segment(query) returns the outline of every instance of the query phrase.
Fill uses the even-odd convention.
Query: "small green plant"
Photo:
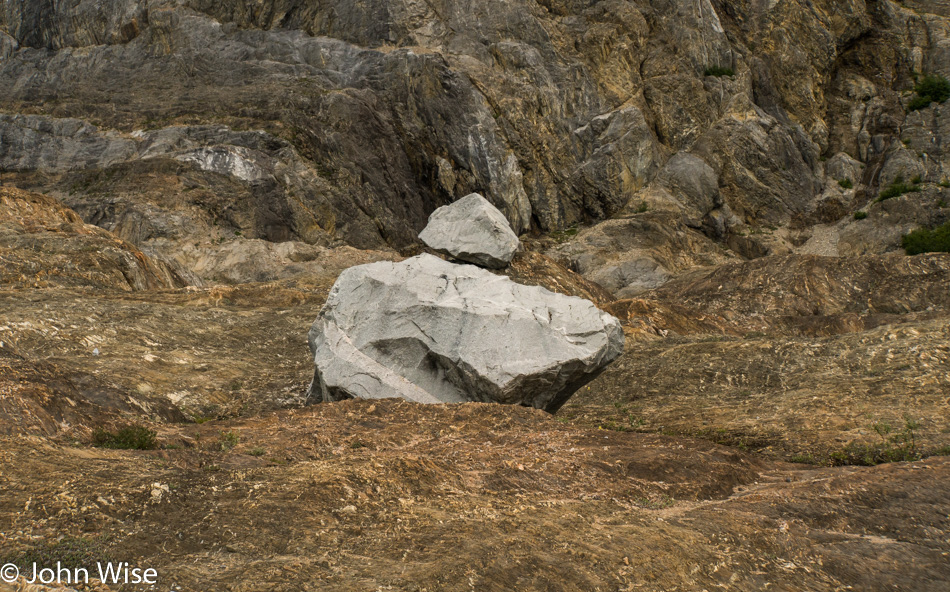
[[[920,174],[916,175],[912,178],[911,183],[915,185],[919,185],[922,181],[922,178]]]
[[[367,446],[362,442],[358,440],[351,443],[350,446],[351,449],[359,449],[364,448]]]
[[[252,456],[258,457],[262,456],[267,453],[264,448],[260,446],[256,446],[248,450],[248,454]]]
[[[891,184],[891,185],[881,192],[877,200],[879,202],[913,192],[919,192],[920,188],[918,184],[910,184],[905,183],[902,176],[898,175]],[[915,177],[915,179],[919,179],[919,177]]]
[[[730,77],[735,75],[735,71],[731,68],[718,66],[708,66],[704,71],[704,76],[712,76],[717,77],[730,76]]]
[[[99,447],[113,449],[125,449],[148,450],[156,448],[156,432],[140,425],[130,425],[114,433],[101,428],[95,429],[93,433],[93,445]]]
[[[578,231],[577,226],[572,226],[568,228],[563,230],[556,230],[549,233],[549,236],[557,242],[562,243],[567,241],[577,235]]]
[[[903,146],[910,146],[912,142],[910,138],[902,140],[902,143],[905,145]]]
[[[639,205],[635,211],[637,213],[644,213],[648,211],[649,209],[649,205],[644,201],[639,204]]]
[[[66,537],[54,542],[45,542],[15,554],[0,555],[0,564],[12,564],[18,566],[23,574],[32,573],[33,565],[56,568],[58,562],[59,566],[68,570],[84,569],[88,570],[90,574],[94,573],[98,562],[107,562],[112,561],[111,555],[106,551],[103,538],[73,537]]]
[[[913,231],[903,237],[902,242],[902,246],[908,255],[914,255],[931,252],[950,252],[950,221],[933,229],[921,228]]]
[[[867,218],[868,216],[867,212],[863,211],[856,211],[853,215],[854,220],[862,220]]]
[[[854,185],[851,179],[846,178],[838,180],[838,182],[839,186],[845,189],[851,189],[855,186]]]
[[[677,502],[674,498],[665,494],[659,494],[646,497],[642,497],[634,498],[633,502],[640,506],[651,509],[664,509],[672,506]]]
[[[939,187],[946,188],[950,188],[950,181],[946,178],[944,178],[938,183]]]
[[[811,454],[798,454],[789,458],[789,462],[803,464],[819,464],[816,458]]]
[[[939,75],[926,75],[918,81],[913,91],[918,95],[913,98],[908,106],[908,111],[914,111],[928,107],[932,102],[943,103],[950,97],[950,81]]]
[[[220,437],[220,446],[222,451],[229,451],[235,447],[240,441],[240,436],[238,432],[232,431],[222,431]]]
[[[903,428],[897,433],[888,422],[877,422],[871,426],[881,439],[880,443],[872,444],[861,444],[853,442],[847,445],[843,450],[832,453],[829,458],[833,465],[852,465],[871,466],[884,463],[909,461],[918,460],[923,457],[923,452],[917,447],[917,432],[920,427],[920,423],[905,414]]]

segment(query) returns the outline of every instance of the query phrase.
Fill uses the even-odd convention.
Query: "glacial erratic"
[[[587,300],[553,293],[537,286],[525,286],[471,265],[457,265],[426,254],[399,263],[381,262],[353,267],[341,273],[308,337],[315,364],[315,375],[308,394],[309,400],[331,401],[349,398],[402,398],[423,403],[478,401],[528,405],[554,413],[575,391],[595,377],[623,351],[624,337],[619,321]]]

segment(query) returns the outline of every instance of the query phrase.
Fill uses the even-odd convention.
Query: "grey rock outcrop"
[[[645,203],[653,210],[678,209],[686,224],[747,257],[776,251],[760,237],[774,228],[790,233],[814,224],[840,223],[868,204],[898,173],[936,186],[949,176],[947,108],[939,104],[908,113],[914,72],[949,75],[950,27],[944,2],[791,1],[780,3],[649,0],[590,2],[499,0],[421,2],[264,0],[249,3],[206,0],[82,0],[51,2],[0,1],[0,165],[7,183],[61,197],[87,221],[107,226],[146,209],[156,225],[183,229],[172,241],[234,237],[373,249],[414,247],[430,212],[460,196],[480,192],[502,211],[516,233],[550,233],[615,218]],[[822,164],[843,154],[862,170],[851,194],[837,193],[834,167]],[[923,225],[940,216],[941,195],[906,224]],[[903,226],[866,246],[873,250],[893,250]]]
[[[545,253],[550,257],[559,261],[589,280],[599,284],[619,298],[629,298],[662,285],[676,275],[692,268],[716,265],[730,261],[730,255],[701,233],[684,225],[679,215],[661,211],[651,212],[610,220],[580,231],[573,240],[552,248]]]
[[[427,225],[418,237],[429,247],[463,261],[489,268],[505,268],[509,263],[520,245],[519,240],[502,212],[476,192],[468,195],[449,205],[438,208],[431,214]]]
[[[316,368],[308,399],[330,401],[348,398],[380,398],[399,397],[422,403],[478,401],[528,405],[554,413],[575,391],[598,375],[603,368],[623,352],[624,337],[619,321],[583,299],[557,294],[536,286],[525,286],[473,266],[450,263],[425,253],[399,263],[379,262],[350,268],[340,275],[308,336]]]

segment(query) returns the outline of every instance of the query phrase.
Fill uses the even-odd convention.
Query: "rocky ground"
[[[718,0],[353,2],[160,0],[0,1],[0,562],[65,558],[73,565],[108,557],[158,569],[161,590],[945,590],[950,584],[950,254],[904,255],[903,235],[950,222],[950,102],[911,108],[924,75],[950,76],[950,6],[943,0],[724,2]],[[432,211],[471,192],[480,192],[504,213],[524,245],[504,273],[514,280],[589,299],[623,321],[625,354],[556,413],[492,405],[420,406],[394,400],[304,405],[313,370],[305,335],[343,268],[422,253],[417,236]],[[111,451],[93,445],[98,430],[116,431],[133,424],[155,431],[156,448]],[[44,589],[0,583],[0,592]]]
[[[850,589],[943,590],[947,581],[949,462],[946,457],[866,468],[816,468],[764,460],[756,455],[694,439],[577,428],[538,411],[493,405],[419,406],[397,401],[349,401],[241,420],[165,427],[160,434],[164,450],[148,452],[109,451],[5,437],[2,448],[4,497],[0,503],[4,549],[16,549],[25,544],[51,545],[60,535],[87,536],[94,553],[157,568],[164,589],[203,590],[677,590],[727,589],[826,590]],[[225,434],[240,434],[233,448],[224,451]]]
[[[947,504],[950,385],[946,292],[950,255],[872,256],[848,261],[804,255],[731,264],[681,277],[635,300],[621,300],[537,252],[520,253],[506,272],[516,280],[591,298],[623,319],[629,343],[623,357],[553,416],[537,410],[484,404],[424,406],[390,400],[300,405],[312,371],[305,334],[339,269],[305,270],[280,281],[201,287],[141,286],[110,267],[120,261],[151,269],[151,259],[42,196],[4,188],[7,219],[0,249],[7,279],[0,296],[0,544],[6,561],[30,556],[115,559],[157,569],[165,590],[545,590],[860,589],[941,590],[950,579]],[[833,466],[851,443],[876,445],[875,424],[888,421],[899,434],[907,417],[915,420],[915,460],[871,466]],[[91,447],[94,429],[116,430],[133,423],[157,431],[157,450],[121,451]],[[112,249],[86,247],[89,240],[105,241]]]

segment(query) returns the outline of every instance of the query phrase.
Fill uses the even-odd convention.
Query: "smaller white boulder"
[[[520,243],[504,214],[479,194],[472,193],[449,205],[438,208],[431,214],[427,225],[418,237],[429,247],[457,259],[488,268],[503,268],[508,265],[518,248]]]

